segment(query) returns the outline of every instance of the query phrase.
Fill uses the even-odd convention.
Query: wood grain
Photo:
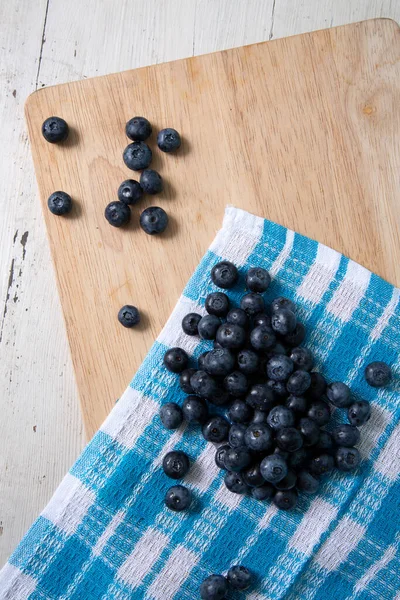
[[[400,127],[399,30],[394,21],[378,20],[232,50],[41,90],[28,99],[26,110],[42,204],[56,188],[70,192],[77,207],[69,218],[57,219],[44,210],[88,436],[92,435],[109,411],[166,320],[183,287],[221,223],[224,208],[227,202],[276,221],[337,249],[394,283],[400,284],[399,203],[398,178],[400,159],[397,141]],[[109,227],[102,214],[123,178],[133,175],[124,166],[120,155],[126,144],[123,124],[134,114],[146,114],[156,129],[172,125],[184,134],[183,150],[174,157],[155,152],[153,165],[166,179],[165,193],[134,208],[131,226],[122,231]],[[155,203],[164,207],[172,218],[167,234],[158,238],[148,237],[138,229],[139,211]],[[46,145],[40,133],[41,122],[50,114],[62,115],[74,130],[65,146]],[[120,305],[131,302],[138,305],[145,317],[137,330],[125,330],[115,322]]]

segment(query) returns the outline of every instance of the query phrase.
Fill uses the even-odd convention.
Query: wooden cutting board
[[[90,439],[124,389],[168,317],[187,280],[220,227],[226,204],[232,204],[273,220],[337,249],[395,284],[400,285],[400,142],[400,39],[398,26],[391,20],[374,20],[342,27],[43,89],[28,97],[26,114],[39,188],[79,390],[87,435]],[[125,122],[134,115],[147,116],[156,131],[169,125],[180,131],[184,140],[180,153],[167,156],[156,149],[154,134],[150,142],[155,152],[152,167],[160,171],[167,185],[159,197],[148,197],[132,210],[132,224],[122,231],[109,226],[103,216],[105,206],[114,199],[121,180],[137,175],[125,167],[121,155],[127,143],[124,131]],[[171,218],[168,230],[160,237],[149,237],[138,228],[139,213],[147,206],[156,204],[165,208]],[[73,130],[67,142],[57,146],[46,143],[41,134],[42,121],[53,114],[64,117]],[[50,215],[46,205],[48,196],[57,189],[71,193],[76,206],[71,216],[60,218]],[[141,325],[133,330],[124,329],[117,321],[117,311],[125,303],[137,304],[143,316]]]

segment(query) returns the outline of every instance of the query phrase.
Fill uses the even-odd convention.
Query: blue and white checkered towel
[[[193,600],[199,598],[199,584],[208,574],[225,572],[235,562],[249,566],[257,577],[257,585],[247,596],[248,600],[399,599],[399,572],[400,463],[399,386],[400,323],[399,290],[333,250],[271,222],[228,207],[223,226],[189,282],[172,315],[126,392],[61,484],[46,508],[27,534],[0,574],[0,598],[9,600],[38,599],[104,600],[113,599]],[[302,496],[294,512],[280,512],[272,505],[227,492],[214,461],[215,447],[205,442],[195,427],[169,432],[161,426],[157,411],[165,401],[181,401],[184,396],[178,385],[177,377],[165,371],[161,361],[167,347],[180,346],[196,357],[210,344],[182,334],[181,319],[189,311],[204,313],[205,296],[214,289],[209,276],[211,267],[222,258],[230,260],[243,269],[256,265],[266,267],[274,278],[265,299],[283,295],[297,300],[301,319],[308,325],[308,346],[313,350],[318,366],[330,380],[342,380],[351,386],[355,396],[373,402],[372,419],[362,429],[362,466],[355,475],[333,474],[315,497]],[[194,461],[186,482],[193,490],[196,504],[186,513],[172,513],[164,507],[163,497],[170,484],[160,468],[163,455],[172,448],[182,448]],[[393,387],[376,391],[367,385],[363,377],[364,366],[373,360],[384,360],[392,366],[395,374]],[[237,302],[245,288],[233,293]]]

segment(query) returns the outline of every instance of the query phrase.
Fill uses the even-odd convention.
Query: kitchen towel
[[[60,485],[52,499],[0,573],[0,598],[10,600],[46,600],[55,599],[88,600],[127,599],[178,600],[198,600],[200,582],[211,573],[225,573],[233,563],[249,566],[257,579],[248,594],[229,594],[232,599],[264,600],[397,599],[400,569],[398,529],[400,513],[400,453],[399,396],[400,313],[399,290],[337,252],[281,226],[234,208],[227,208],[223,226],[189,282],[172,315],[133,380],[109,416]],[[268,268],[273,280],[265,295],[267,302],[280,294],[296,300],[300,319],[307,325],[306,345],[313,351],[317,367],[330,380],[346,381],[356,398],[368,399],[373,405],[371,420],[362,427],[362,464],[355,474],[336,473],[327,478],[317,496],[301,496],[297,507],[291,512],[279,511],[272,505],[230,493],[223,484],[223,475],[214,464],[215,447],[205,442],[197,427],[183,427],[173,432],[163,429],[158,416],[159,406],[168,401],[182,402],[185,395],[178,386],[178,377],[166,371],[161,362],[167,347],[180,346],[195,358],[212,344],[183,334],[180,321],[187,312],[204,313],[205,295],[216,289],[210,281],[210,268],[223,258],[236,263],[242,275],[251,265]],[[171,481],[162,473],[161,462],[167,451],[177,448],[187,451],[193,462],[186,480],[196,500],[186,513],[174,513],[166,509],[162,501]],[[367,385],[362,372],[372,360],[384,360],[393,368],[394,380],[390,387],[377,390]],[[237,303],[245,289],[242,277],[230,294]],[[337,410],[334,418],[344,420],[344,411]]]

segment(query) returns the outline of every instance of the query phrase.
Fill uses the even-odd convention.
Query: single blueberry
[[[365,401],[357,401],[352,404],[348,409],[348,419],[351,425],[361,426],[368,421],[371,415],[371,406],[369,402]]]
[[[267,482],[275,484],[281,480],[287,475],[288,471],[288,467],[286,462],[283,457],[275,453],[265,457],[261,462],[260,466],[260,470],[263,477]]]
[[[225,465],[228,471],[233,471],[237,472],[249,466],[251,459],[251,455],[248,449],[242,447],[237,448],[231,448],[226,451],[224,459]]]
[[[294,452],[300,449],[303,445],[303,440],[302,436],[298,430],[293,427],[289,427],[287,428],[283,428],[278,431],[276,435],[276,441],[279,448],[285,451]]]
[[[160,417],[161,421],[165,428],[170,430],[179,428],[183,421],[182,411],[178,404],[172,402],[168,402],[161,407],[160,412]]]
[[[229,298],[225,293],[221,292],[214,292],[207,295],[205,302],[205,308],[208,313],[215,315],[219,317],[225,317],[229,310]]]
[[[265,481],[261,473],[260,464],[256,463],[242,470],[242,476],[245,483],[250,487],[257,487],[263,485]]]
[[[133,327],[140,322],[140,315],[138,310],[135,306],[129,305],[125,305],[118,311],[118,320],[124,327],[129,328]]]
[[[158,132],[157,139],[157,144],[160,150],[164,152],[172,152],[178,149],[181,145],[181,138],[179,132],[172,128],[165,128]]]
[[[168,216],[166,212],[162,208],[158,207],[148,207],[141,213],[140,218],[140,225],[143,231],[149,235],[153,235],[158,234],[164,232],[167,227],[168,223]]]
[[[290,395],[285,402],[285,406],[290,409],[297,414],[302,414],[306,413],[307,409],[307,401],[304,396],[300,396]]]
[[[205,358],[204,364],[206,372],[207,372],[211,375],[218,376],[225,376],[233,370],[235,363],[235,357],[229,349],[225,348],[219,349],[214,349],[209,352]]]
[[[250,406],[256,410],[260,410],[269,411],[275,403],[274,395],[270,388],[265,384],[254,384],[251,388],[247,396],[246,397],[246,401]]]
[[[239,397],[245,395],[247,391],[248,387],[248,383],[247,379],[245,375],[239,371],[233,371],[225,377],[223,384],[226,391],[230,394],[235,397]]]
[[[239,399],[235,399],[232,403],[229,409],[228,415],[231,421],[235,423],[247,423],[251,420],[253,415],[253,411],[249,405],[243,400]]]
[[[309,452],[306,448],[302,447],[297,450],[289,454],[288,460],[288,464],[291,469],[296,470],[305,465],[309,458]]]
[[[245,435],[247,428],[245,424],[239,423],[233,423],[230,427],[228,440],[230,447],[235,448],[239,448],[245,446]]]
[[[258,487],[254,487],[250,489],[251,496],[256,499],[259,500],[265,500],[270,499],[274,496],[275,492],[275,491],[274,487],[270,484],[267,483],[263,485]]]
[[[315,494],[318,490],[319,486],[319,482],[318,478],[311,474],[308,470],[301,469],[297,475],[297,487],[299,491],[302,491],[308,494]]]
[[[285,510],[289,510],[295,507],[297,503],[298,495],[295,489],[289,490],[278,490],[274,496],[273,501],[277,508]]]
[[[285,427],[293,427],[295,419],[293,411],[284,406],[279,405],[272,408],[268,415],[267,421],[269,425],[273,430],[277,431]]]
[[[208,353],[208,351],[204,352],[198,357],[198,364],[199,370],[205,371],[205,359]]]
[[[275,395],[276,396],[280,398],[285,398],[288,394],[287,392],[285,383],[283,382],[273,380],[269,379],[266,384],[267,386]]]
[[[291,312],[296,313],[296,304],[289,299],[284,297],[277,297],[277,298],[273,300],[270,307],[272,313],[282,309],[290,310]]]
[[[186,352],[182,349],[178,347],[174,347],[166,351],[163,361],[166,368],[171,372],[176,373],[180,373],[186,369],[188,364],[189,358]]]
[[[214,284],[219,287],[224,289],[228,289],[234,286],[238,279],[238,271],[235,265],[228,261],[222,261],[214,266],[211,271],[211,278]]]
[[[189,395],[184,401],[182,406],[182,410],[184,419],[190,423],[198,423],[203,424],[207,420],[208,416],[208,407],[206,402],[204,399],[194,395]]]
[[[356,469],[359,465],[361,461],[361,457],[359,451],[355,448],[340,447],[336,449],[335,457],[336,467],[340,470],[345,472],[350,471]]]
[[[308,465],[308,469],[311,474],[318,477],[333,470],[334,466],[334,460],[331,454],[324,453],[313,457],[310,461]]]
[[[141,141],[135,141],[126,147],[123,153],[123,160],[125,164],[129,169],[137,171],[147,169],[151,162],[152,158],[152,152],[148,145]]]
[[[181,485],[176,485],[169,488],[166,494],[165,499],[165,503],[168,508],[176,512],[180,512],[189,508],[192,500],[192,495],[191,491],[187,488]]]
[[[246,590],[250,586],[251,582],[251,574],[249,570],[245,567],[240,565],[235,565],[228,570],[227,579],[229,583],[233,588],[241,591]]]
[[[196,313],[188,313],[182,320],[182,328],[185,334],[193,336],[198,335],[198,324],[202,317]]]
[[[227,323],[238,325],[241,327],[246,328],[249,322],[249,318],[244,310],[240,308],[232,308],[228,313],[226,317]]]
[[[208,441],[215,443],[219,443],[227,440],[229,431],[229,424],[227,420],[221,416],[217,415],[209,418],[204,424],[202,428],[203,437]]]
[[[277,381],[286,381],[291,375],[293,373],[294,367],[293,361],[288,357],[282,354],[271,357],[267,364],[267,368],[266,370],[268,378]]]
[[[72,199],[70,195],[62,191],[58,191],[51,194],[48,199],[48,207],[51,213],[59,216],[64,215],[70,212],[72,208]],[[116,202],[115,204],[120,204]]]
[[[267,270],[259,267],[255,267],[249,269],[246,276],[246,285],[250,291],[255,292],[261,293],[266,291],[270,284],[271,278]]]
[[[200,587],[200,595],[202,600],[223,600],[225,595],[228,590],[228,584],[226,579],[221,575],[217,575],[213,574],[206,578],[203,582]]]
[[[246,430],[244,439],[247,447],[251,450],[258,452],[263,452],[268,450],[271,448],[273,440],[272,431],[268,425],[264,424],[256,424],[252,423]]]
[[[64,141],[67,139],[69,132],[69,128],[67,122],[63,119],[59,117],[53,116],[45,120],[42,125],[42,134],[46,141],[52,143],[56,143]]]
[[[297,322],[296,315],[291,311],[287,309],[282,308],[273,312],[271,318],[271,326],[274,331],[279,334],[283,336],[287,335],[293,332],[296,326]]]
[[[306,333],[305,327],[301,322],[297,322],[296,326],[293,332],[292,332],[282,337],[284,343],[288,346],[293,347],[299,346],[304,340]]]
[[[320,435],[319,440],[315,447],[316,450],[322,450],[326,452],[330,452],[333,449],[334,445],[332,436],[329,432],[324,430],[320,430]]]
[[[150,122],[144,117],[137,116],[130,119],[126,124],[125,132],[128,138],[135,141],[142,141],[146,140],[150,136],[152,132],[152,128]]]
[[[245,343],[246,339],[246,330],[238,325],[227,323],[225,323],[219,327],[216,333],[216,340],[223,348],[237,349],[242,348]]]
[[[252,346],[255,350],[263,352],[273,347],[276,341],[275,335],[271,327],[265,325],[261,325],[254,328],[251,332],[250,337],[250,341]]]
[[[152,195],[162,192],[163,188],[163,181],[161,175],[156,171],[152,169],[146,169],[142,171],[140,178],[140,185],[144,193]]]
[[[305,447],[317,445],[320,435],[320,430],[316,422],[310,418],[304,417],[299,420],[298,428],[303,437],[303,442]]]
[[[292,470],[289,469],[286,476],[278,482],[274,484],[275,488],[279,490],[288,490],[293,489],[296,485],[297,481],[297,477],[296,473]]]
[[[225,470],[227,470],[226,469],[224,461],[226,452],[230,449],[230,448],[229,444],[226,444],[219,446],[216,451],[215,458],[215,462],[218,468]]]
[[[257,314],[256,314],[253,319],[253,327],[255,328],[259,326],[265,326],[271,328],[271,317],[265,313],[261,312]]]
[[[247,375],[253,374],[257,372],[259,367],[259,358],[257,354],[253,351],[248,349],[238,351],[237,358],[238,367],[240,371]]]
[[[289,378],[286,384],[286,388],[289,393],[299,396],[303,395],[307,391],[310,386],[311,380],[310,374],[306,371],[302,370],[295,370]]]
[[[190,382],[191,377],[192,377],[197,370],[192,368],[188,368],[181,372],[179,379],[180,388],[187,394],[191,394],[193,393],[193,389]]]
[[[342,408],[349,407],[352,403],[349,387],[345,384],[341,382],[334,382],[328,385],[326,392],[328,399],[335,407]]]
[[[330,409],[328,404],[322,400],[313,400],[309,405],[307,413],[307,417],[311,419],[316,422],[319,427],[321,427],[325,425],[329,422],[330,418]]]
[[[233,493],[242,494],[246,494],[249,489],[245,483],[241,474],[237,472],[227,471],[224,478],[224,482],[227,489]]]
[[[360,432],[355,426],[347,424],[341,424],[334,428],[332,432],[332,436],[334,441],[337,446],[350,447],[357,445],[360,440]]]
[[[297,347],[292,349],[290,353],[290,357],[294,364],[296,369],[299,369],[307,371],[311,371],[314,362],[313,357],[311,353],[307,348],[301,347]]]
[[[202,370],[198,370],[191,378],[190,383],[195,393],[207,399],[212,397],[217,391],[217,385],[214,379],[206,372]]]
[[[113,201],[106,206],[104,214],[106,219],[112,226],[116,227],[120,227],[125,225],[130,222],[131,214],[130,209],[128,205],[122,202],[118,201]]]
[[[370,363],[365,370],[365,378],[368,384],[373,387],[383,387],[389,384],[392,378],[392,373],[390,367],[386,363],[379,361]]]
[[[180,479],[184,477],[188,472],[190,467],[190,463],[189,458],[185,452],[181,451],[171,451],[164,456],[162,465],[165,474],[169,477],[173,479]]]
[[[118,197],[119,201],[129,205],[133,205],[137,203],[141,199],[143,195],[143,190],[138,181],[129,179],[122,182],[118,189]]]
[[[325,378],[321,374],[317,372],[310,372],[311,381],[310,386],[307,391],[307,395],[312,399],[320,399],[322,395],[324,395],[326,391],[327,385]]]
[[[245,311],[248,316],[253,316],[259,313],[264,311],[265,306],[264,303],[264,299],[261,295],[257,293],[252,292],[243,296],[240,303],[240,307]]]
[[[217,331],[221,324],[220,320],[217,316],[213,315],[206,315],[201,318],[198,324],[198,332],[201,338],[204,339],[210,340],[215,338]]]

